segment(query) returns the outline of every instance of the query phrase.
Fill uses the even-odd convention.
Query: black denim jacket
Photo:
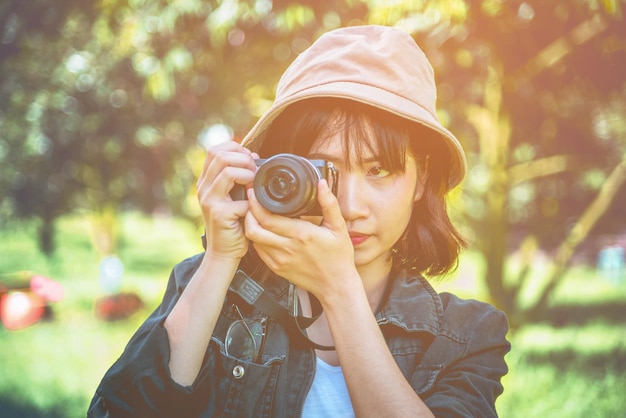
[[[201,261],[198,255],[177,265],[172,272],[162,303],[133,336],[122,355],[107,372],[96,391],[88,411],[88,417],[299,417],[315,373],[315,352],[300,338],[289,337],[280,323],[268,320],[267,335],[261,361],[257,363],[246,362],[226,355],[224,348],[225,335],[230,324],[237,319],[230,308],[230,301],[224,304],[198,377],[191,386],[183,387],[172,380],[168,370],[169,344],[163,322]],[[508,328],[506,316],[490,305],[472,300],[462,300],[449,293],[437,294],[423,277],[396,277],[385,302],[375,315],[391,352],[408,382],[437,417],[496,417],[495,400],[502,392],[501,378],[508,371],[504,358],[511,346],[506,339]],[[280,302],[286,304],[288,285],[281,281],[267,290]],[[262,314],[254,309],[244,310],[244,315],[258,319]]]

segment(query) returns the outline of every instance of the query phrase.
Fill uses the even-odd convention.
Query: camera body
[[[326,179],[332,191],[336,196],[338,173],[332,163],[324,160],[311,160],[292,154],[283,153],[275,155],[267,159],[259,159],[255,161],[258,168],[254,178],[253,187],[257,199],[261,205],[273,213],[289,217],[296,217],[304,215],[313,216],[321,216],[321,209],[317,201],[317,184],[319,180]],[[241,185],[235,185],[230,193],[233,200],[247,200],[245,187]]]

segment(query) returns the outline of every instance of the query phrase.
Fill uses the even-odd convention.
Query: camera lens
[[[254,183],[255,194],[262,206],[274,213],[292,217],[297,217],[310,211],[317,203],[317,183],[320,178],[320,173],[312,163],[305,158],[291,154],[278,154],[266,160],[259,168],[255,176]]]
[[[297,180],[293,173],[282,167],[278,167],[268,174],[267,193],[270,198],[282,201],[289,198],[297,186]]]

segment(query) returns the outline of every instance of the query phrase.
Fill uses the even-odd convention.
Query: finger
[[[322,224],[327,227],[333,230],[345,230],[346,228],[345,223],[336,196],[332,193],[326,180],[323,179],[318,182],[317,189],[317,198],[322,211],[323,219]]]
[[[255,169],[255,165],[251,158],[252,153],[247,149],[243,147],[239,144],[233,141],[228,141],[230,142],[223,143],[211,148],[207,151],[202,170],[199,178],[203,178],[210,176],[209,172],[212,167],[213,174],[215,174],[216,168],[217,165],[217,171],[226,165],[235,165]]]
[[[257,220],[250,209],[245,215],[244,220],[244,228],[246,237],[251,241],[255,241],[262,238],[263,234],[263,230]]]
[[[269,230],[278,235],[285,237],[294,237],[298,227],[298,222],[305,222],[298,219],[275,214],[265,208],[257,199],[253,188],[248,188],[247,194],[250,205],[249,206],[250,211],[254,214],[255,218],[263,229]]]
[[[246,238],[263,248],[274,248],[279,249],[286,248],[289,242],[289,239],[278,234],[266,228],[260,223],[251,210],[250,210],[245,214],[244,223],[244,227]]]
[[[249,207],[249,212],[245,217],[246,234],[249,239],[255,241],[268,242],[275,233],[266,227],[271,223],[267,220],[274,216],[268,210],[261,206],[256,197],[252,188],[249,188],[247,192]]]
[[[197,189],[199,192],[204,189],[216,194],[219,199],[225,199],[235,184],[244,185],[251,183],[253,181],[256,170],[256,165],[250,154],[237,152],[212,150],[210,154],[207,158],[208,163],[202,176],[198,178]]]
[[[211,162],[213,158],[214,153],[218,152],[223,149],[225,150],[232,149],[234,152],[239,144],[234,143],[234,141],[229,141],[210,148],[206,150],[205,157],[203,162],[203,166],[199,178],[205,177],[206,173]]]
[[[289,265],[295,258],[293,250],[288,247],[289,240],[278,236],[268,231],[261,228],[257,230],[253,228],[247,223],[244,229],[248,239],[255,250],[257,254],[266,266],[275,273],[282,276],[290,270]],[[249,212],[246,216],[248,222],[252,216]],[[247,234],[251,229],[259,233]]]
[[[242,201],[225,202],[224,205],[228,205],[228,210],[225,212],[228,214],[232,214],[237,218],[233,218],[233,220],[241,221],[240,219],[244,218],[249,211],[248,202],[244,200],[240,200]]]
[[[203,216],[205,224],[209,229],[227,227],[225,228],[236,226],[248,211],[248,203],[246,200],[232,201],[228,201],[214,197],[208,193],[198,195],[198,200]]]
[[[219,197],[220,200],[228,196],[230,192],[236,184],[243,186],[252,183],[255,173],[247,168],[243,168],[228,166],[221,170],[213,180],[201,179],[198,184],[198,190],[202,190],[208,184],[208,192],[212,195]]]
[[[252,245],[259,257],[266,266],[276,274],[281,275],[277,270],[277,264],[273,257],[271,252],[266,251],[264,247],[252,241]]]
[[[238,152],[226,151],[218,151],[207,157],[208,162],[206,169],[201,177],[206,179],[209,181],[213,181],[222,170],[227,167],[236,167],[246,169],[256,173],[256,165],[251,155]]]

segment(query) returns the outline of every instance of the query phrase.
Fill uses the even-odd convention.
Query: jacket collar
[[[435,290],[422,275],[408,276],[404,270],[392,277],[385,300],[376,314],[377,321],[380,325],[391,324],[410,332],[427,332],[438,336],[443,317],[443,304],[441,298]],[[272,284],[266,288],[267,292],[286,308],[289,308],[288,295],[288,281],[282,278],[276,277]]]
[[[423,276],[407,276],[406,272],[401,272],[392,279],[388,295],[382,307],[376,314],[376,318],[379,324],[392,324],[408,331],[426,331],[436,336],[439,332],[443,317],[443,304],[441,299],[434,289]]]

